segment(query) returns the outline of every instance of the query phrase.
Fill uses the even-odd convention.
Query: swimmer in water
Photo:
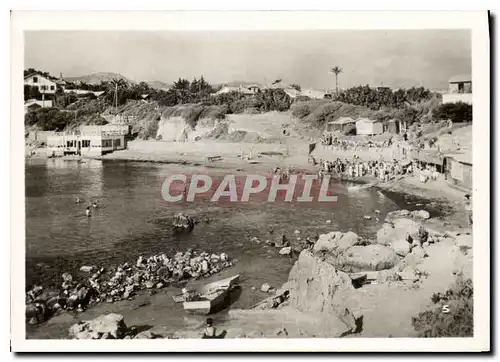
[[[86,209],[86,216],[89,217],[91,216],[91,211],[89,205]]]
[[[96,199],[92,204],[93,207],[96,208],[98,207],[98,203]]]
[[[77,197],[75,202],[77,203],[77,204],[81,202],[79,198],[80,197]]]

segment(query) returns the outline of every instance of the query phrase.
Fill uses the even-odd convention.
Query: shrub
[[[292,116],[296,117],[297,118],[302,119],[308,116],[311,112],[311,105],[307,102],[299,102],[292,106]]]
[[[442,104],[433,111],[433,115],[434,119],[450,119],[454,122],[472,122],[472,105],[462,102],[458,102],[456,103],[448,103]]]
[[[431,299],[433,306],[431,309],[421,313],[416,317],[412,317],[412,325],[417,332],[419,337],[473,337],[473,288],[471,279],[464,280],[460,275],[455,284],[443,294],[439,293],[433,295]],[[448,312],[445,312],[445,305],[447,306]]]

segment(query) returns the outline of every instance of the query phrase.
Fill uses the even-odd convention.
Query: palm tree
[[[109,87],[111,91],[112,91],[114,95],[113,100],[113,104],[115,107],[115,112],[117,112],[118,102],[118,93],[120,89],[121,94],[125,88],[129,87],[126,81],[120,78],[114,78],[109,81]]]
[[[331,74],[332,73],[335,74],[336,80],[336,93],[338,93],[338,75],[344,71],[340,68],[341,67],[335,66],[330,69]]]

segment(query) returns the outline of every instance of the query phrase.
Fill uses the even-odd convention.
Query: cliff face
[[[162,114],[158,127],[157,137],[164,141],[171,141],[182,142],[188,140],[188,135],[192,132],[192,128],[187,124],[186,120],[182,116],[170,117],[165,118]]]

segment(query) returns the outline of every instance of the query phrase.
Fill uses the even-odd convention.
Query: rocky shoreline
[[[424,210],[411,211],[397,210],[386,215],[384,223],[373,240],[366,240],[351,232],[333,231],[302,243],[289,241],[278,236],[268,243],[280,248],[279,255],[299,255],[289,274],[288,282],[276,289],[264,284],[261,290],[270,296],[246,310],[236,309],[229,310],[228,318],[220,322],[217,327],[225,331],[225,338],[247,338],[270,337],[274,338],[339,337],[362,335],[367,328],[366,323],[373,317],[364,302],[363,296],[369,288],[381,288],[411,295],[426,290],[426,283],[432,285],[435,292],[441,291],[433,281],[433,277],[440,278],[439,287],[444,286],[459,275],[470,278],[472,274],[472,236],[466,233],[454,231],[439,232],[426,226],[430,215]],[[107,296],[103,301],[113,301],[132,297],[136,291],[144,289],[154,293],[166,280],[161,271],[168,271],[169,283],[181,283],[190,278],[199,278],[205,276],[197,273],[198,266],[210,276],[231,265],[228,255],[187,252],[170,257],[159,255],[138,259],[135,264],[127,263],[110,270],[111,278],[103,280],[97,284]],[[124,316],[112,314],[100,316],[94,320],[79,322],[70,328],[68,338],[86,339],[141,338],[201,338],[202,326],[167,333],[158,328],[139,332],[136,327],[125,327]],[[78,310],[78,299],[83,293],[83,289],[63,275],[63,294],[68,295],[66,305]],[[435,259],[437,251],[453,261],[441,267],[442,261]],[[187,267],[195,272],[189,275],[179,273]],[[101,274],[98,270],[88,279],[89,283]],[[85,266],[84,271],[91,273],[97,269]],[[256,238],[251,238],[251,242],[262,243]],[[300,231],[294,233],[299,240]],[[59,313],[65,308],[59,308]]]
[[[169,285],[183,285],[192,279],[206,278],[232,266],[233,262],[226,253],[217,254],[201,253],[189,249],[185,252],[179,252],[169,258],[165,253],[148,257],[139,256],[135,263],[131,262],[126,262],[115,267],[81,266],[80,271],[89,275],[89,277],[78,280],[68,273],[62,273],[61,278],[62,282],[58,290],[47,289],[40,285],[36,285],[26,293],[26,321],[30,324],[38,324],[65,310],[70,311],[82,312],[86,309],[101,302],[112,303],[121,300],[132,300],[137,292],[141,290],[148,290],[152,293]]]

